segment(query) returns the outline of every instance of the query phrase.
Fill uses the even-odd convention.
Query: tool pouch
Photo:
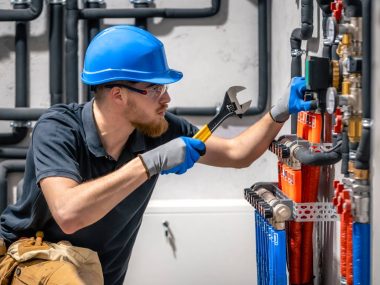
[[[100,285],[104,284],[102,271],[99,259],[97,253],[87,248],[76,247],[67,242],[62,241],[57,243],[43,242],[41,238],[23,238],[13,243],[8,249],[3,257],[0,256],[0,285],[19,285],[23,284],[34,285],[46,284],[53,285],[63,285],[67,284],[78,285],[92,284],[96,285]]]

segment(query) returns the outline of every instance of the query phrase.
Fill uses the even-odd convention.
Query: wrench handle
[[[210,137],[212,133],[208,126],[209,125],[204,125],[193,137],[193,138],[201,140],[203,142],[204,142]]]

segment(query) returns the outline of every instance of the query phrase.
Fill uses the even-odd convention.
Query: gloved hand
[[[181,137],[170,141],[169,142],[147,152],[139,155],[150,177],[159,173],[164,174],[174,173],[179,174],[186,173],[187,169],[191,168],[201,155],[205,154],[205,145],[202,141],[188,137]]]
[[[312,101],[303,101],[306,85],[305,78],[301,77],[294,77],[291,81],[289,90],[278,100],[277,104],[272,107],[270,111],[270,114],[274,121],[280,123],[284,122],[288,119],[290,114],[297,113],[301,111],[307,111],[311,109],[312,105]]]

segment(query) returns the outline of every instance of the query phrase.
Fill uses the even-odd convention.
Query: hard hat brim
[[[94,73],[83,71],[81,76],[82,82],[88,85],[98,85],[110,82],[117,81],[127,81],[144,82],[156,84],[168,84],[176,82],[180,80],[183,76],[182,72],[173,69],[169,69],[163,73],[159,74],[155,73],[146,73],[124,70],[115,70],[109,69],[103,71]]]

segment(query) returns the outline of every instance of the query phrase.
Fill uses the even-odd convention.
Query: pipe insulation
[[[317,166],[330,165],[334,164],[340,161],[342,156],[340,151],[341,147],[339,147],[333,151],[329,152],[313,152],[309,150],[309,149],[302,146],[298,146],[294,151],[293,154],[295,158],[305,165]]]
[[[49,21],[50,19],[49,42],[49,76],[50,104],[53,105],[60,103],[63,103],[63,48],[64,44],[63,31],[63,19],[64,7],[62,3],[50,3],[50,14]]]
[[[0,21],[30,21],[35,19],[41,14],[43,6],[43,0],[32,0],[30,5],[28,8],[15,10],[10,10],[0,9]]]

